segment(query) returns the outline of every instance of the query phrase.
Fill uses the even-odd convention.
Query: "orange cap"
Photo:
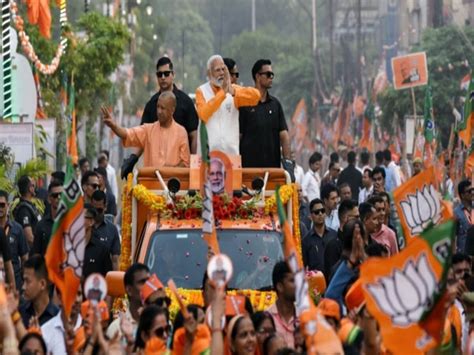
[[[319,303],[317,307],[321,314],[327,317],[331,317],[337,319],[339,322],[340,318],[340,309],[339,304],[335,301],[331,299],[327,298],[322,298]]]
[[[109,318],[109,312],[108,307],[105,301],[102,301],[98,303],[97,307],[99,311],[101,318],[102,321],[110,319]],[[90,301],[86,301],[81,304],[81,316],[86,319],[88,311],[90,307]]]
[[[152,274],[145,283],[141,291],[141,299],[144,301],[153,293],[158,290],[164,288],[163,284],[161,282],[156,275],[157,274]]]
[[[356,309],[356,311],[359,311],[362,306],[365,305],[365,297],[363,292],[361,280],[359,278],[350,288],[347,293],[345,298],[345,302],[347,307],[349,311]]]

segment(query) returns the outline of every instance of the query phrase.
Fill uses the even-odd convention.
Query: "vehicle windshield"
[[[270,289],[272,285],[272,271],[276,262],[283,259],[282,238],[280,232],[253,230],[226,230],[217,232],[221,252],[229,256],[233,263],[233,275],[228,287],[232,289],[252,289],[261,290]],[[167,230],[165,231],[156,231],[151,238],[150,247],[147,252],[145,262],[153,273],[155,273],[162,282],[167,282],[171,277],[179,287],[190,289],[200,289],[207,264],[207,244],[202,238],[202,230]]]

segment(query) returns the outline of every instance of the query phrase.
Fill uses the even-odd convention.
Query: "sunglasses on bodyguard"
[[[239,78],[239,72],[231,72],[230,75],[236,77],[234,78]]]
[[[269,78],[273,79],[274,77],[274,73],[270,71],[266,71],[268,72],[261,72],[257,74],[261,75],[265,75],[268,79]]]
[[[316,215],[323,214],[325,213],[325,209],[323,208],[321,209],[316,209],[311,211],[312,214]]]
[[[60,197],[61,195],[61,193],[59,192],[57,193],[51,193],[49,196],[52,198],[56,199]]]
[[[174,72],[172,71],[159,71],[157,72],[156,73],[157,77],[160,78],[168,77]]]

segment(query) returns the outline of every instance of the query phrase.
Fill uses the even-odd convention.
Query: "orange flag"
[[[82,192],[79,185],[75,179],[74,170],[70,157],[68,157],[66,174],[64,188],[59,205],[45,257],[47,268],[49,273],[49,277],[61,293],[62,303],[65,314],[69,317],[71,310],[76,298],[77,291],[80,285],[80,280],[82,276],[82,266],[84,257],[85,245],[85,240],[84,217]]]
[[[446,311],[446,276],[451,264],[452,247],[455,229],[453,220],[425,231],[421,237],[416,237],[404,250],[390,258],[371,258],[361,265],[360,272],[360,280],[362,284],[368,311],[376,319],[379,324],[384,347],[392,354],[422,354],[440,344],[443,334]]]
[[[295,278],[295,307],[296,315],[300,318],[301,324],[306,340],[307,354],[315,355],[318,354],[344,354],[343,349],[337,333],[333,329],[318,312],[311,299],[308,292],[308,284],[301,259],[297,255],[295,243],[289,223],[286,217],[279,193],[279,188],[277,188],[276,195],[277,209],[281,228],[284,240],[284,247],[285,257],[289,267]]]
[[[406,244],[409,244],[414,238],[422,233],[426,228],[432,224],[437,224],[447,219],[451,218],[452,215],[442,202],[441,196],[439,192],[439,182],[435,173],[435,166],[431,167],[413,177],[393,191],[394,201],[403,231]]]
[[[28,10],[27,9],[27,14],[29,22],[34,25],[38,25],[41,35],[46,38],[50,39],[51,37],[50,26],[51,28],[51,15],[48,0],[27,0],[26,2]]]

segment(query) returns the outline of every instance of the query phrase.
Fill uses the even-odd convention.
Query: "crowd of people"
[[[208,144],[210,149],[241,156],[242,167],[284,167],[298,187],[302,258],[304,266],[309,272],[321,272],[326,287],[320,288],[314,298],[320,313],[337,335],[345,354],[378,354],[384,351],[377,322],[366,308],[361,285],[358,279],[360,265],[370,257],[390,257],[398,254],[403,246],[391,193],[407,179],[424,171],[422,162],[414,159],[410,173],[400,167],[389,150],[379,151],[372,157],[369,152],[335,152],[329,155],[316,152],[309,157],[307,173],[292,158],[287,124],[279,101],[269,93],[274,75],[271,60],[257,60],[251,70],[255,87],[243,87],[236,84],[239,74],[237,65],[232,59],[214,55],[207,62],[208,81],[196,90],[196,104],[174,84],[173,63],[165,56],[158,60],[156,73],[160,89],[145,106],[140,127],[124,128],[117,124],[108,109],[102,108],[103,121],[122,141],[124,146],[136,149],[123,163],[120,175],[125,178],[143,154],[143,166],[164,167],[189,167],[191,154],[200,153],[202,144]],[[5,281],[6,295],[0,294],[0,329],[4,354],[73,354],[77,353],[200,354],[302,354],[306,352],[305,338],[295,311],[295,277],[284,260],[276,261],[271,277],[277,301],[265,311],[255,311],[247,298],[242,313],[227,305],[233,300],[204,273],[202,285],[203,305],[189,304],[186,311],[170,314],[170,300],[163,284],[144,264],[134,263],[126,270],[123,280],[127,301],[123,311],[113,315],[111,296],[98,303],[87,300],[80,289],[70,315],[66,317],[58,290],[51,284],[44,259],[63,190],[65,174],[59,171],[52,174],[47,189],[38,188],[36,179],[23,175],[17,182],[19,196],[12,200],[7,192],[0,190],[0,278]],[[83,191],[85,218],[85,252],[82,273],[84,280],[93,273],[106,274],[119,268],[121,245],[117,203],[120,199],[115,169],[109,164],[109,151],[101,151],[95,169],[86,157],[79,160],[76,174]],[[474,301],[466,295],[473,290],[471,256],[474,252],[473,202],[474,189],[470,180],[462,180],[454,189],[453,182],[446,179],[446,193],[458,196],[454,210],[456,220],[456,250],[448,276],[449,307],[444,341],[460,351],[466,351]],[[203,142],[197,130],[206,123],[208,142]]]

